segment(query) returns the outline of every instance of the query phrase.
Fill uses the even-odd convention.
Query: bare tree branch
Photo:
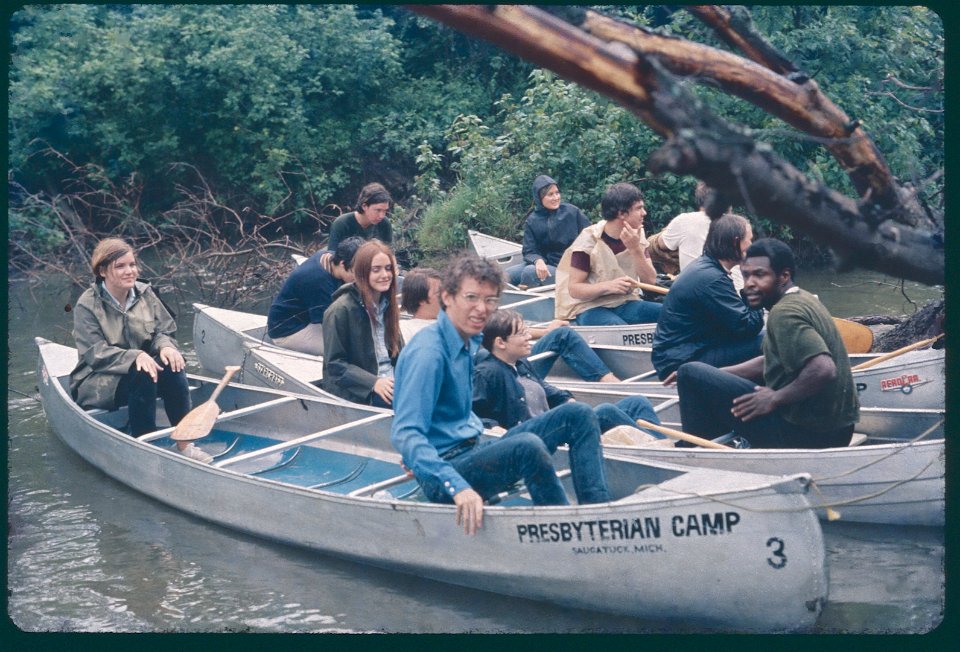
[[[583,29],[605,40],[624,42],[643,57],[655,56],[671,73],[713,80],[726,92],[750,102],[798,129],[822,139],[826,147],[846,171],[859,195],[876,204],[885,217],[913,226],[930,226],[925,214],[910,194],[899,192],[899,186],[882,155],[857,121],[853,120],[820,91],[819,85],[788,62],[750,28],[747,33],[748,21],[744,18],[734,21],[726,11],[715,8],[698,7],[694,13],[713,19],[720,14],[724,18],[722,35],[747,49],[760,63],[707,46],[680,39],[661,36],[644,29],[588,11],[584,13]]]
[[[527,6],[411,5],[410,9],[490,42],[617,101],[629,109],[668,142],[647,161],[650,171],[692,174],[756,209],[759,215],[796,227],[817,241],[833,247],[845,265],[858,265],[931,284],[944,283],[943,235],[913,226],[923,214],[916,206],[914,191],[897,184],[869,137],[823,94],[812,80],[790,80],[764,66],[716,49],[651,33],[590,12],[569,13],[567,8],[559,10],[581,22],[588,33],[539,9]],[[772,111],[779,111],[807,132],[828,140],[828,144],[863,190],[863,199],[858,202],[817,183],[774,154],[769,146],[755,143],[747,133],[715,117],[664,68],[676,73],[715,79],[727,90]]]
[[[712,28],[719,37],[733,48],[742,52],[751,60],[764,66],[776,74],[786,76],[796,74],[802,74],[795,65],[754,30],[750,14],[742,7],[726,7],[698,5],[684,7],[704,23]]]

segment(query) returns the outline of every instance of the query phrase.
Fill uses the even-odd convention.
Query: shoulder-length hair
[[[374,300],[375,291],[370,284],[370,277],[373,259],[380,253],[387,255],[393,268],[393,272],[390,286],[386,293],[387,305],[384,315],[384,320],[386,344],[391,356],[396,357],[400,351],[399,306],[397,300],[397,264],[391,248],[379,240],[373,239],[368,241],[358,249],[353,259],[354,283],[361,297],[365,309],[372,322],[377,320],[378,302]]]
[[[133,248],[129,243],[122,239],[118,238],[107,238],[100,241],[96,246],[91,257],[91,268],[95,279],[100,280],[105,278],[105,271],[112,263],[129,253],[135,253]]]
[[[364,186],[359,193],[354,210],[362,213],[364,205],[369,205],[383,203],[392,203],[392,198],[386,188],[381,184],[376,182],[372,182]]]
[[[742,257],[741,244],[746,235],[749,223],[744,217],[732,213],[728,213],[711,221],[703,249],[703,253],[718,260],[740,261]]]

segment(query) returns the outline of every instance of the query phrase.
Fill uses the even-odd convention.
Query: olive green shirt
[[[846,348],[830,314],[815,296],[806,291],[798,289],[785,295],[770,311],[763,345],[765,385],[775,390],[780,389],[795,380],[807,362],[814,356],[825,353],[830,355],[836,366],[837,373],[834,380],[826,384],[816,393],[800,402],[782,407],[779,412],[786,421],[816,431],[828,431],[855,424],[859,415],[859,404]]]

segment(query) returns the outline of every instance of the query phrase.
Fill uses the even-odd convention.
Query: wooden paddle
[[[657,294],[665,295],[668,293],[669,289],[657,285],[645,283],[638,281],[634,279],[631,279],[636,286],[637,287],[645,291],[648,291]]]
[[[686,441],[702,447],[708,448],[728,450],[736,450],[727,446],[693,435],[646,421],[642,419],[637,419],[636,422],[640,427],[654,430],[675,439]]]
[[[930,345],[934,343],[945,335],[942,333],[935,337],[923,340],[882,355],[852,367],[851,371],[857,371],[871,367],[896,357],[904,353]]]
[[[870,328],[862,324],[848,320],[834,317],[833,319],[848,353],[868,353],[873,343],[873,333]]]
[[[190,411],[176,426],[171,435],[171,439],[177,441],[192,441],[206,436],[211,432],[221,408],[216,403],[216,399],[227,384],[235,372],[239,370],[240,366],[226,366],[225,374],[207,401]]]

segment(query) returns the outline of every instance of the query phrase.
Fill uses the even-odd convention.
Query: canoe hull
[[[522,252],[522,247],[516,243],[503,239],[493,237],[474,230],[469,230],[468,235],[471,246],[478,256],[495,263],[504,271],[509,268],[523,263]]]
[[[877,366],[853,372],[854,380],[861,406],[901,409],[943,409],[945,404],[945,386],[946,370],[944,350],[924,350],[906,353]],[[618,378],[627,379],[657,381],[650,358],[650,347],[596,346],[592,349]],[[555,384],[578,384],[582,379],[568,366],[559,359],[552,366],[546,376],[549,381]],[[546,361],[533,364],[541,376],[550,363]],[[851,357],[851,362],[866,360],[870,357]]]
[[[821,518],[827,518],[826,507],[833,507],[843,521],[943,527],[945,523],[945,445],[943,439],[910,443],[866,445],[843,448],[812,450],[738,450],[724,451],[688,448],[634,448],[622,446],[607,446],[606,450],[623,455],[633,455],[645,459],[722,470],[749,471],[775,475],[803,471],[812,475],[815,485],[813,503],[818,506]]]
[[[805,476],[778,478],[650,466],[629,459],[607,460],[609,480],[625,499],[601,505],[550,507],[488,507],[480,534],[469,538],[456,526],[453,506],[352,496],[244,474],[224,460],[206,466],[146,441],[130,438],[75,406],[63,387],[70,363],[56,345],[42,342],[39,369],[41,398],[51,426],[64,442],[92,465],[130,487],[185,512],[254,535],[395,570],[479,589],[570,606],[727,631],[782,632],[810,629],[826,601],[827,587],[822,533],[807,500]],[[371,451],[376,459],[398,461],[396,453],[382,446],[389,431],[389,415],[344,404],[231,385],[221,395],[226,420],[234,409],[272,397],[282,402],[231,420],[231,432],[253,431],[280,439],[336,425],[354,429],[309,445],[353,452]],[[208,396],[216,381],[191,379]],[[640,481],[644,490],[632,494],[621,487]],[[363,416],[374,420],[365,428],[350,425]],[[558,454],[560,468],[566,459]]]

